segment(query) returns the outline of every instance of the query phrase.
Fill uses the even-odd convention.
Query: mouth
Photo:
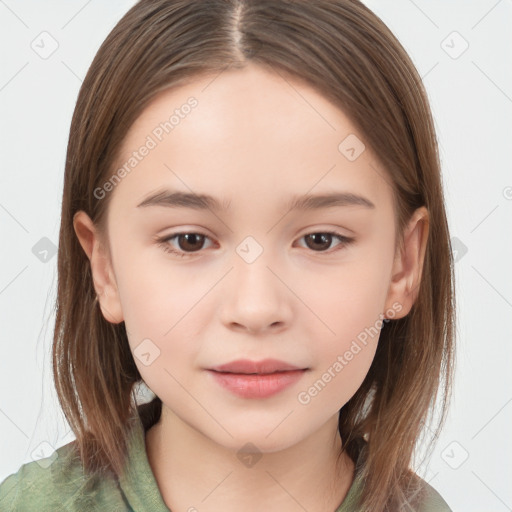
[[[212,375],[215,382],[225,389],[238,396],[244,398],[267,398],[280,392],[300,380],[309,368],[302,368],[282,361],[271,359],[267,359],[262,361],[239,360],[212,368],[207,371]]]

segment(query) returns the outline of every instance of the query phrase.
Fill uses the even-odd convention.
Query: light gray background
[[[511,243],[512,177],[510,166],[512,95],[512,68],[510,64],[512,5],[510,0],[467,2],[459,1],[366,0],[366,4],[379,15],[401,41],[424,78],[437,126],[450,228],[457,254],[458,346],[456,385],[449,419],[428,466],[417,466],[417,471],[441,493],[454,511],[512,511],[511,435],[512,405],[510,324],[512,309]],[[0,291],[1,332],[0,383],[0,480],[19,469],[20,464],[49,455],[54,449],[74,439],[58,405],[51,378],[50,349],[54,318],[50,308],[56,292],[56,256],[51,253],[35,256],[41,248],[57,244],[65,155],[69,126],[80,84],[99,46],[133,1],[0,1],[0,33],[2,64],[0,70],[0,234],[1,238]],[[40,33],[46,30],[59,46],[49,58],[43,58],[30,47],[45,37],[45,49],[51,49],[51,38]]]

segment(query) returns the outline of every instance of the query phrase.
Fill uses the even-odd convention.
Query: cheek
[[[312,372],[301,388],[302,393],[297,396],[298,402],[305,405],[315,401],[314,409],[318,407],[333,414],[344,406],[358,390],[365,378],[374,358],[382,326],[382,321],[379,315],[380,310],[373,294],[360,292],[351,296],[347,301],[338,301],[338,306],[326,303],[324,308],[325,320],[331,330],[321,325],[317,328],[316,343],[311,349],[313,353]]]
[[[342,407],[355,393],[362,383],[373,361],[383,323],[383,309],[386,298],[391,262],[379,265],[376,258],[367,253],[366,257],[341,265],[324,277],[316,277],[316,286],[308,289],[305,284],[301,287],[307,303],[314,315],[305,325],[308,331],[307,338],[316,341],[315,346],[311,346],[313,367],[310,377],[302,389],[305,393],[302,402],[299,396],[299,402],[306,404],[308,400],[315,401],[334,411]]]
[[[178,324],[191,308],[208,290],[209,283],[197,272],[192,272],[169,260],[162,249],[152,247],[132,251],[130,255],[124,256],[118,263],[118,286],[122,308],[127,328],[139,336],[153,336],[161,338]]]
[[[320,339],[325,340],[324,349],[328,351],[344,348],[344,344],[349,340],[356,337],[362,332],[373,327],[382,318],[389,282],[389,268],[384,265],[377,265],[369,258],[357,256],[357,260],[341,262],[337,268],[334,266],[322,275],[303,275],[298,283],[296,295],[302,296],[310,311],[308,326],[312,331],[311,339]],[[315,282],[315,286],[310,285]]]
[[[147,384],[151,387],[150,382],[155,379],[169,379],[166,369],[178,378],[184,369],[193,364],[197,347],[192,340],[199,339],[197,331],[200,322],[198,315],[202,310],[198,301],[209,291],[204,279],[196,279],[193,273],[180,271],[179,267],[171,267],[164,257],[160,257],[160,263],[144,261],[143,253],[137,257],[134,253],[120,260],[116,274],[122,310],[130,346],[138,369]]]

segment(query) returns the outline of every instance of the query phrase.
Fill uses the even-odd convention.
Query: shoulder
[[[30,512],[34,511],[41,512],[64,510],[72,512],[84,511],[109,510],[120,512],[126,510],[120,491],[114,479],[102,478],[84,475],[81,462],[74,448],[74,441],[57,449],[51,456],[22,465],[16,473],[12,474],[0,483],[0,510],[7,512],[23,511]]]
[[[406,505],[406,509],[412,512],[452,512],[452,510],[437,490],[416,473],[410,470],[408,475],[409,479],[409,491],[404,491],[407,495],[408,504]],[[365,484],[362,469],[367,456],[368,445],[366,441],[361,441],[357,450],[357,458],[354,481],[345,500],[340,508],[335,512],[348,512],[357,510],[356,504],[359,500]]]
[[[427,482],[420,478],[422,489],[422,498],[421,503],[417,510],[419,512],[452,512],[450,507],[440,494],[429,484]]]
[[[409,472],[410,481],[407,490],[403,489],[400,499],[403,500],[401,504],[398,508],[412,512],[452,512],[452,510],[436,489],[414,472]],[[344,500],[335,512],[361,512],[360,502],[365,486],[365,479],[359,463],[356,467],[353,482]],[[362,461],[362,455],[358,461]],[[397,509],[396,505],[393,510]]]

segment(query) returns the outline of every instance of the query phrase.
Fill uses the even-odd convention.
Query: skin
[[[415,212],[405,232],[405,250],[395,253],[395,228],[390,182],[368,145],[358,158],[350,162],[337,148],[349,133],[365,141],[342,111],[308,86],[251,65],[242,70],[226,71],[159,94],[132,126],[121,148],[120,165],[142,144],[155,127],[193,95],[199,103],[111,192],[106,243],[85,212],[78,212],[74,219],[75,232],[91,263],[95,287],[104,317],[111,323],[125,322],[132,351],[146,338],[161,352],[147,367],[135,354],[134,359],[145,382],[163,401],[162,419],[145,435],[148,457],[164,500],[171,510],[228,511],[324,511],[338,508],[353,481],[354,464],[346,454],[335,464],[341,443],[337,428],[338,411],[358,390],[373,360],[379,335],[373,337],[308,404],[300,403],[297,394],[311,387],[348,350],[356,336],[393,310],[395,319],[407,315],[417,295],[428,233],[428,215],[424,207]],[[205,368],[242,358],[261,360],[270,356],[309,369],[298,382],[269,399],[239,398],[215,383]],[[163,207],[136,208],[143,199],[163,186],[176,190],[210,194],[231,204],[226,212]],[[306,212],[287,212],[286,204],[293,195],[336,191],[359,193],[374,203],[374,210],[353,204]],[[155,235],[168,236],[177,232],[206,234],[204,243],[176,238],[166,244],[191,256],[183,258],[167,253],[154,240]],[[253,263],[247,263],[235,250],[248,235],[254,238],[264,251]],[[334,230],[356,241],[343,247],[337,238],[307,243],[305,235]],[[250,467],[239,460],[236,452],[250,441],[262,457]]]

